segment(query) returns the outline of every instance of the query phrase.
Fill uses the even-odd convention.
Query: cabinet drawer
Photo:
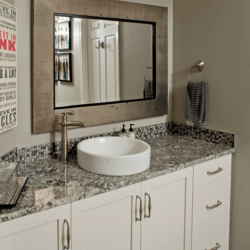
[[[231,174],[231,155],[226,155],[226,156],[216,159],[203,163],[194,166],[194,188],[196,188],[217,180],[227,176]]]
[[[196,189],[193,192],[193,235],[201,230],[206,228],[217,222],[223,218],[229,216],[230,206],[230,195],[231,175],[224,178],[206,185]]]
[[[192,250],[202,250],[206,249],[208,250],[212,249],[217,246],[219,250],[228,250],[229,248],[229,217],[227,217],[222,220],[218,222],[210,227],[192,236]]]

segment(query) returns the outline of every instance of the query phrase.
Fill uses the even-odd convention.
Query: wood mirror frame
[[[35,134],[61,130],[58,124],[61,119],[61,112],[75,111],[75,115],[69,117],[69,120],[82,121],[86,126],[91,126],[131,120],[140,119],[164,115],[168,113],[168,84],[167,80],[168,58],[168,8],[112,0],[33,0],[32,5],[32,15],[33,19],[32,24],[33,37],[32,46],[32,116],[32,129]],[[111,18],[136,20],[156,22],[156,99],[143,101],[91,106],[66,109],[54,110],[53,101],[53,86],[54,82],[53,61],[53,41],[54,37],[53,28],[53,13],[60,13],[104,17]]]

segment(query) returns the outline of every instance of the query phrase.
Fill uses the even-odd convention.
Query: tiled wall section
[[[2,161],[15,162],[16,160],[17,154],[17,150],[16,148],[12,150],[7,153],[1,157],[0,156],[0,161]]]
[[[234,147],[234,135],[230,134],[202,128],[189,126],[183,124],[175,123],[169,122],[171,123],[148,126],[135,129],[136,139],[147,139],[156,137],[160,137],[167,134],[172,134],[184,136],[190,136],[197,139],[202,139],[211,142],[219,144],[226,144]],[[55,158],[60,153],[61,147],[60,141],[51,143],[37,145],[25,147],[19,147],[5,155],[0,158],[0,160],[9,161],[16,161],[20,163],[28,162],[33,161],[40,159],[44,159]],[[91,138],[107,136],[114,136],[114,133],[104,133],[106,134],[101,134],[69,140],[68,142],[69,148],[69,153],[75,153],[77,149],[77,145],[80,141],[85,140]]]
[[[233,134],[207,129],[200,127],[194,127],[179,123],[172,123],[171,133],[183,136],[189,136],[196,139],[201,139],[210,142],[218,144],[223,144],[228,145],[232,147],[234,147],[234,145],[235,135]]]

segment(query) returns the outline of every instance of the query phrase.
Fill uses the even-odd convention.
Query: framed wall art
[[[57,77],[58,80],[61,81],[72,82],[72,66],[71,57],[71,53],[57,53],[59,54],[55,54],[55,78]],[[58,70],[58,77],[56,73]],[[58,62],[57,64],[56,66],[56,62]],[[58,57],[58,61],[57,59]],[[57,70],[56,68],[57,66]]]
[[[64,17],[56,16],[55,21],[55,50],[70,50],[71,48],[71,22],[69,17]]]
[[[17,11],[16,7],[4,1],[0,1],[0,43],[1,41],[0,52],[1,57],[0,64],[0,134],[5,132],[17,126],[17,88],[18,84],[17,79],[17,56],[18,58],[17,49]],[[4,144],[1,140],[2,145]]]

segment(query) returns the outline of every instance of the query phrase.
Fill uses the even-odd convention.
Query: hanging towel
[[[190,80],[187,87],[186,98],[185,117],[187,121],[189,121],[199,125],[205,125],[207,121],[207,84],[205,81],[199,82],[192,82]]]
[[[143,95],[144,99],[147,99],[154,98],[153,93],[153,81],[151,80],[145,80],[144,82],[144,86]]]

